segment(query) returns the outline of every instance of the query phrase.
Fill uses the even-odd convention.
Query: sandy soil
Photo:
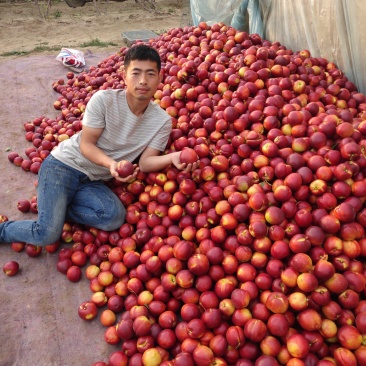
[[[131,30],[148,29],[158,34],[173,27],[186,25],[191,21],[189,9],[189,0],[155,0],[157,12],[149,5],[149,0],[137,0],[141,3],[146,4],[146,8],[142,7],[134,0],[128,0],[121,2],[101,0],[97,0],[97,6],[92,2],[86,3],[84,7],[72,8],[62,1],[54,0],[50,8],[48,18],[41,17],[40,12],[44,14],[46,7],[46,2],[41,0],[38,7],[34,2],[15,0],[11,3],[0,0],[0,55],[7,52],[12,53],[32,51],[36,48],[52,47],[70,47],[81,49],[80,44],[96,39],[102,42],[110,42],[120,46],[122,42],[122,32]]]
[[[55,59],[62,46],[83,50],[85,54],[86,67],[93,66],[118,51],[125,44],[122,38],[122,32],[129,30],[149,29],[158,34],[171,28],[190,24],[188,0],[155,0],[161,15],[147,11],[137,5],[134,0],[128,0],[122,3],[112,2],[102,3],[98,14],[92,2],[74,10],[62,2],[53,4],[48,19],[42,19],[33,3],[28,2],[0,3],[0,145],[0,214],[5,214],[11,219],[32,219],[34,214],[22,214],[16,207],[17,200],[23,198],[29,199],[36,194],[34,186],[37,176],[11,164],[7,159],[8,151],[16,151],[24,156],[24,150],[31,145],[25,139],[23,123],[41,116],[51,117],[58,115],[52,104],[59,96],[52,88],[52,82],[66,76],[68,69]],[[83,321],[78,317],[77,310],[82,301],[90,300],[89,282],[84,276],[79,283],[71,283],[56,268],[58,253],[51,254],[44,251],[40,257],[32,258],[23,253],[15,253],[9,245],[0,244],[0,361],[0,366],[22,366],[26,365],[49,366],[90,366],[96,361],[106,361],[111,353],[121,347],[108,345],[104,340],[105,329],[96,318],[92,323]],[[15,277],[6,277],[1,269],[8,260],[17,260],[22,271]],[[103,48],[93,47],[79,48],[80,43],[87,42],[97,38],[101,42],[111,42],[117,45]],[[50,47],[42,52],[34,52],[35,47]],[[31,51],[26,57],[21,53]]]

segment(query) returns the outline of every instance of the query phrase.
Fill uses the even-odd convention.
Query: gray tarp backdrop
[[[278,41],[287,48],[296,51],[308,49],[313,57],[323,57],[336,64],[339,69],[343,71],[347,78],[356,84],[360,92],[366,94],[366,0],[208,0],[204,1],[196,0],[191,0],[191,12],[194,25],[202,21],[212,24],[221,21],[238,29],[251,33],[257,33],[264,39],[271,41]]]

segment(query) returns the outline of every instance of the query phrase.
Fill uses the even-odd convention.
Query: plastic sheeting
[[[211,25],[220,21],[231,25],[231,20],[234,14],[238,12],[242,0],[209,0],[205,1],[195,0],[191,0],[191,12],[194,25],[198,25],[202,21],[206,22]]]
[[[247,31],[249,33],[258,33],[261,37],[270,41],[278,41],[287,48],[296,51],[308,49],[313,57],[323,57],[336,64],[338,68],[344,72],[347,78],[356,84],[360,92],[366,94],[366,69],[365,65],[366,55],[366,24],[365,20],[366,12],[365,0],[230,0],[209,0],[204,2],[199,0],[191,0],[191,9],[193,22],[196,26],[199,21],[206,21],[209,25],[221,21],[238,29]]]
[[[218,22],[222,22],[239,30],[247,31],[250,33],[257,33],[263,37],[263,26],[261,10],[258,0],[209,0],[204,2],[199,0],[191,0],[191,12],[194,26],[203,21],[211,25]]]

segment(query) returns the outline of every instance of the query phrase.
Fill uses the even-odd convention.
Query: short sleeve
[[[83,118],[83,125],[94,128],[105,128],[105,121],[106,109],[103,95],[102,91],[98,91],[92,96],[87,105]]]

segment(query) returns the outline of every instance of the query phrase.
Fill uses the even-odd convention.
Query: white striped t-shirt
[[[131,112],[126,99],[126,92],[122,90],[109,89],[97,91],[89,101],[83,119],[82,124],[89,127],[96,128],[103,128],[103,131],[97,142],[97,146],[103,150],[107,155],[116,161],[127,160],[132,162],[139,157],[146,147],[150,147],[163,152],[166,147],[172,126],[171,121],[171,117],[157,104],[151,101],[146,110],[143,116],[138,117]],[[59,160],[72,167],[84,173],[92,180],[108,180],[112,178],[109,169],[93,163],[82,155],[79,148],[81,131],[69,139],[62,142],[52,151],[52,155]]]

